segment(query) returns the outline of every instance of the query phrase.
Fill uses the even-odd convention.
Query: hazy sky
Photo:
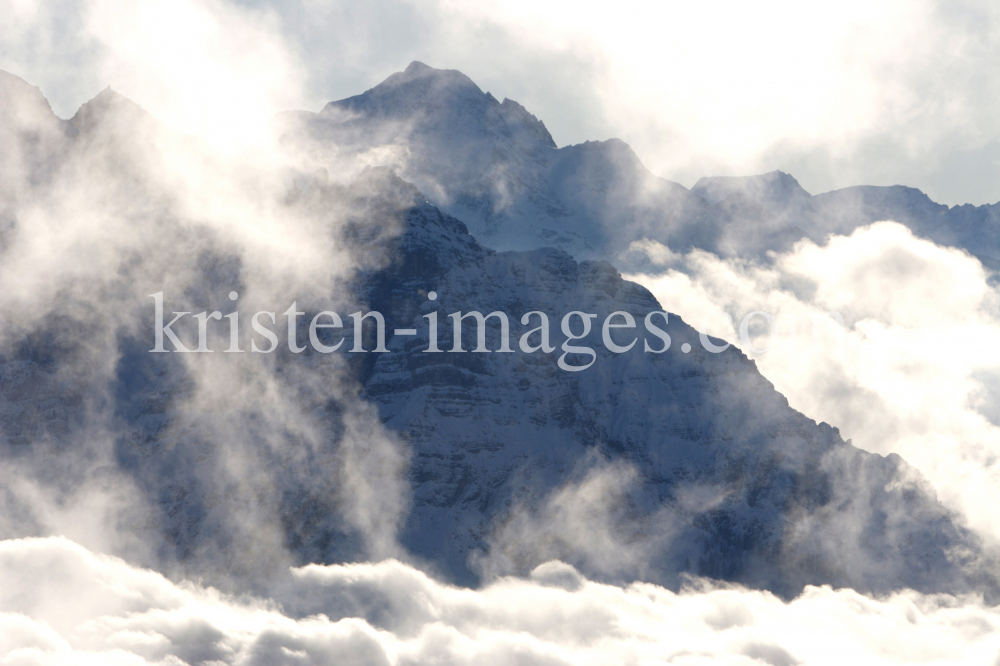
[[[654,172],[690,187],[702,175],[740,175],[779,169],[792,173],[812,193],[855,184],[905,184],[921,188],[939,202],[980,204],[1000,201],[1000,115],[995,113],[1000,85],[992,71],[1000,58],[1000,3],[977,0],[907,0],[815,2],[757,1],[615,3],[534,1],[483,2],[379,0],[364,3],[305,0],[137,0],[72,3],[6,0],[0,23],[0,66],[41,87],[62,117],[109,83],[163,118],[188,129],[225,127],[235,136],[246,129],[235,117],[258,123],[275,110],[290,107],[318,109],[324,102],[361,92],[416,59],[436,67],[462,70],[498,98],[515,98],[544,120],[559,145],[618,136],[627,141]]]

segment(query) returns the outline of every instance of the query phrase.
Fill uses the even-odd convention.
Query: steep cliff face
[[[405,212],[406,229],[396,241],[395,264],[366,283],[370,306],[391,314],[392,326],[416,328],[418,336],[394,337],[364,377],[364,396],[377,405],[383,421],[410,443],[413,506],[402,535],[407,547],[465,583],[476,573],[524,572],[549,558],[567,559],[596,577],[653,579],[673,586],[684,571],[795,593],[806,583],[829,583],[873,590],[905,586],[925,589],[966,585],[953,551],[972,546],[974,540],[955,525],[925,482],[899,458],[867,454],[842,441],[835,429],[797,414],[738,349],[708,353],[694,330],[671,314],[665,327],[672,343],[664,353],[644,352],[644,338],[655,351],[663,344],[642,327],[645,316],[660,307],[644,288],[623,280],[609,263],[576,261],[559,250],[495,253],[473,242],[460,223],[424,202]],[[486,339],[490,353],[428,353],[428,313],[439,312],[439,349],[452,349],[451,312],[508,312],[513,353],[502,353],[495,319]],[[580,344],[594,349],[597,360],[585,371],[568,372],[556,366],[565,337],[556,322],[571,310],[597,314],[595,327]],[[554,352],[521,353],[516,339],[539,322],[520,325],[520,316],[529,311],[547,312],[552,320]],[[639,340],[628,353],[611,353],[602,340],[600,323],[613,311],[630,312],[638,328],[614,331],[616,345]],[[474,347],[475,330],[465,327],[463,348]],[[389,176],[383,188],[401,187]]]
[[[461,73],[414,63],[361,95],[328,104],[320,113],[291,112],[280,115],[275,124],[285,146],[310,168],[357,169],[357,163],[391,166],[405,179],[416,184],[436,207],[466,222],[475,238],[499,250],[527,250],[542,246],[557,247],[580,259],[604,258],[624,268],[630,259],[621,255],[631,242],[647,238],[666,244],[675,252],[698,248],[724,256],[769,261],[769,252],[785,252],[804,237],[821,243],[829,234],[848,234],[860,226],[883,220],[900,221],[921,237],[968,250],[993,269],[1000,267],[1000,206],[942,206],[914,188],[857,186],[811,196],[791,175],[777,171],[746,177],[709,177],[700,179],[691,190],[649,172],[629,146],[616,138],[557,148],[543,124],[518,104],[505,99],[502,104]]]
[[[264,200],[253,212],[280,222],[245,234],[215,210],[202,210],[165,168],[186,144],[159,130],[132,104],[107,92],[85,107],[59,140],[68,142],[51,191],[42,184],[25,189],[61,206],[70,191],[96,222],[79,234],[78,210],[53,205],[68,217],[38,217],[58,231],[88,242],[82,252],[65,252],[35,291],[6,273],[7,285],[41,297],[0,323],[0,452],[5,464],[0,528],[5,536],[46,532],[44,496],[61,505],[97,498],[109,504],[119,549],[156,566],[252,583],[258,572],[296,561],[344,561],[390,555],[418,558],[452,580],[469,583],[504,572],[524,572],[553,557],[569,561],[594,578],[651,580],[674,587],[686,571],[794,594],[809,582],[880,591],[907,586],[922,590],[992,589],[976,573],[981,547],[938,502],[921,477],[898,457],[867,454],[842,441],[835,429],[797,414],[736,348],[709,353],[706,340],[672,314],[650,320],[670,337],[669,349],[645,320],[660,307],[651,295],[603,261],[578,261],[560,249],[494,252],[388,169],[366,169],[348,188],[319,178],[271,199],[257,189],[236,189],[241,198],[204,200],[242,206],[243,197]],[[152,294],[163,291],[168,312],[242,312],[244,349],[250,349],[250,303],[280,314],[295,299],[306,321],[321,310],[382,312],[386,321],[386,352],[312,351],[306,325],[298,327],[299,355],[281,340],[274,354],[227,354],[229,323],[206,320],[212,354],[155,354]],[[498,318],[489,318],[482,351],[455,352],[450,313],[508,314],[511,352],[502,352]],[[315,246],[329,250],[308,268],[318,274],[329,264],[348,263],[329,291],[308,296],[282,289],[296,269]],[[506,114],[522,127],[510,135],[546,144],[542,129],[519,110],[487,101],[469,113]],[[521,323],[528,311],[548,314],[553,351],[524,351],[518,341],[539,319]],[[590,333],[569,347],[561,319],[571,311],[595,315]],[[603,337],[603,322],[614,311],[631,314],[637,327],[611,330],[612,343],[633,348],[617,354]],[[604,167],[583,146],[571,163],[593,183]],[[286,266],[254,244],[263,233],[276,253],[289,243],[297,253]],[[439,353],[429,353],[431,312],[438,312]],[[462,348],[477,347],[477,328],[467,319]],[[5,262],[16,261],[30,244],[0,248]],[[607,147],[622,164],[635,162],[626,146]],[[457,90],[479,100],[464,78],[450,75]],[[569,176],[550,182],[554,192],[571,192]],[[582,201],[598,210],[612,198]],[[186,342],[199,333],[189,317]],[[569,331],[582,331],[578,315]]]
[[[364,94],[328,104],[320,113],[288,112],[276,118],[275,127],[286,148],[305,164],[339,171],[363,163],[392,166],[402,178],[415,184],[437,207],[466,222],[476,239],[501,250],[555,246],[579,257],[607,257],[627,246],[630,240],[648,235],[681,248],[712,242],[718,230],[704,228],[707,203],[678,184],[653,176],[625,143],[614,139],[558,148],[542,122],[513,100],[499,102],[458,71],[433,69],[417,61]]]

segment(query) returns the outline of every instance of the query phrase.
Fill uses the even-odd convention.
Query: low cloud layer
[[[24,666],[87,664],[142,666],[285,664],[289,665],[534,664],[549,666],[621,663],[730,664],[789,666],[796,664],[993,664],[1000,651],[1000,611],[984,607],[978,599],[903,592],[877,600],[846,590],[812,587],[787,604],[767,593],[717,586],[695,579],[679,594],[645,583],[619,587],[588,582],[569,566],[554,561],[537,567],[529,579],[504,578],[479,591],[446,586],[397,561],[340,566],[309,566],[293,570],[270,598],[231,597],[190,582],[175,583],[151,571],[135,568],[118,559],[94,554],[63,538],[0,541],[0,576],[6,581],[0,594],[0,664]]]
[[[651,289],[664,307],[699,328],[737,344],[754,358],[762,373],[804,414],[834,425],[857,446],[881,454],[896,452],[926,475],[946,504],[966,515],[972,527],[993,538],[1000,538],[1000,525],[993,509],[1000,501],[1000,421],[996,420],[1000,401],[1000,301],[986,270],[969,254],[916,238],[904,226],[882,221],[819,245],[804,241],[766,267],[740,260],[724,260],[700,251],[681,256],[654,242],[638,242],[631,248],[664,268],[660,273],[631,276]],[[769,337],[763,316],[757,315],[748,325],[749,341],[758,349],[772,348],[756,355],[740,338],[740,321],[754,310],[772,314],[778,329]],[[844,319],[842,328],[829,312],[836,312]]]

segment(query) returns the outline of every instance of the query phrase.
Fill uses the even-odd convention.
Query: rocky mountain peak
[[[71,133],[75,135],[97,130],[126,130],[153,120],[149,113],[137,103],[115,91],[109,85],[96,96],[82,105],[75,115],[69,121]]]
[[[757,202],[767,208],[779,209],[808,200],[811,196],[798,182],[794,177],[781,171],[776,170],[763,174],[744,177],[702,177],[691,190],[710,203],[717,203],[737,193]]]
[[[520,126],[526,129],[531,137],[546,147],[557,148],[557,146],[548,130],[542,121],[517,102],[505,97],[500,106],[501,112],[509,126]]]
[[[5,126],[11,123],[26,124],[36,124],[40,121],[58,121],[50,105],[39,88],[31,85],[19,77],[4,70],[0,70],[0,118],[3,118]]]
[[[321,111],[321,115],[334,117],[345,110],[377,117],[407,117],[416,112],[426,112],[432,109],[442,109],[470,103],[481,105],[488,104],[487,96],[470,78],[456,70],[442,70],[414,61],[404,71],[392,74],[381,83],[362,94],[330,103]]]

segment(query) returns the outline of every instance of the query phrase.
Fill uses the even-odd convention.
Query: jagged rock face
[[[565,559],[597,579],[643,578],[675,587],[682,572],[694,572],[792,594],[808,583],[828,583],[878,591],[904,587],[955,592],[972,589],[969,567],[981,552],[975,539],[958,526],[918,475],[897,457],[866,454],[794,410],[736,349],[708,354],[696,332],[673,315],[663,327],[673,343],[664,353],[645,352],[642,336],[657,350],[662,342],[644,333],[630,352],[613,354],[601,340],[601,322],[613,311],[629,312],[642,332],[644,315],[660,308],[651,295],[602,261],[577,261],[558,248],[499,253],[478,243],[464,224],[424,200],[419,191],[383,169],[367,169],[349,189],[317,181],[279,201],[297,219],[347,218],[335,231],[362,269],[327,304],[374,309],[386,315],[389,354],[276,354],[244,365],[225,354],[151,355],[153,330],[147,294],[176,278],[175,311],[229,310],[228,290],[242,291],[252,270],[225,239],[182,221],[153,168],[130,169],[146,119],[126,101],[105,92],[70,122],[68,166],[97,179],[109,213],[126,218],[139,242],[128,245],[103,281],[88,284],[100,297],[76,300],[72,291],[56,296],[61,317],[33,320],[25,331],[2,330],[8,343],[0,365],[0,430],[4,462],[39,472],[36,483],[69,487],[98,477],[110,484],[131,484],[150,511],[128,516],[122,530],[139,535],[164,562],[183,561],[194,573],[226,568],[245,580],[258,570],[259,561],[290,550],[295,561],[341,561],[366,556],[366,532],[381,516],[351,517],[353,486],[344,484],[345,459],[374,449],[410,455],[404,478],[411,509],[403,515],[400,539],[409,552],[458,582],[528,569],[550,558]],[[502,311],[510,315],[512,353],[429,353],[426,313],[439,311],[440,349],[453,347],[449,313]],[[569,148],[551,190],[568,193],[576,181],[618,177],[603,170],[609,150],[621,164],[637,163],[623,144]],[[591,335],[581,343],[597,354],[592,367],[576,373],[560,369],[561,317],[572,310],[597,314]],[[554,353],[524,353],[517,344],[528,311],[549,313]],[[451,85],[469,94],[471,114],[502,114],[492,102],[478,108],[466,80],[454,75]],[[388,492],[397,475],[377,458],[367,470]],[[3,517],[26,510],[5,487]],[[493,318],[487,348],[500,348]],[[466,350],[477,341],[471,323],[464,336]],[[416,328],[417,336],[393,335],[395,328]],[[524,136],[541,131],[522,117]],[[616,331],[618,344],[629,344],[629,331]]]
[[[812,196],[790,175],[777,171],[754,176],[701,178],[692,190],[651,174],[627,145],[615,139],[556,148],[543,124],[519,105],[506,99],[502,105],[461,73],[414,64],[361,95],[329,104],[318,114],[301,112],[282,114],[277,123],[286,144],[304,154],[311,169],[360,161],[391,166],[405,179],[415,183],[437,207],[468,223],[474,236],[499,251],[550,246],[563,249],[578,258],[603,258],[631,268],[630,259],[620,255],[633,240],[654,239],[680,252],[696,247],[727,257],[742,257],[770,261],[769,252],[785,252],[804,237],[820,243],[830,234],[846,234],[863,225],[889,219],[907,225],[918,235],[943,244],[965,248],[993,268],[1000,268],[1000,205],[946,207],[933,202],[918,190],[902,187],[852,187]]]
[[[371,307],[392,314],[392,326],[417,328],[418,337],[394,338],[364,378],[364,395],[378,406],[383,421],[411,443],[414,501],[403,535],[405,545],[463,583],[476,579],[474,575],[526,570],[550,558],[569,560],[594,577],[651,579],[674,587],[684,570],[794,594],[805,584],[831,583],[871,590],[968,586],[952,550],[974,545],[936,500],[932,490],[901,459],[865,453],[842,441],[835,429],[797,414],[735,347],[714,355],[704,350],[696,332],[672,314],[666,327],[673,344],[664,354],[644,353],[642,335],[632,351],[617,355],[604,348],[598,326],[585,342],[599,354],[593,366],[579,373],[557,368],[558,346],[565,339],[554,322],[572,309],[598,314],[597,323],[613,311],[628,311],[639,322],[659,305],[644,288],[624,280],[606,262],[577,262],[559,250],[495,253],[477,246],[459,222],[423,203],[406,212],[407,228],[398,241],[396,264],[366,284]],[[441,349],[452,349],[451,312],[509,312],[512,340],[530,328],[517,321],[525,311],[545,311],[553,318],[553,353],[427,353],[427,313],[439,311]],[[490,350],[500,349],[496,325],[487,337]],[[471,349],[476,335],[467,327],[462,340]],[[431,289],[441,296],[435,302],[422,297]]]
[[[610,256],[624,240],[648,236],[670,241],[678,247],[691,247],[696,236],[712,237],[699,218],[708,206],[684,187],[651,174],[627,145],[617,140],[557,148],[544,125],[518,103],[506,99],[501,103],[458,71],[434,69],[416,62],[364,94],[328,104],[319,114],[300,112],[282,114],[275,122],[287,148],[307,157],[315,168],[323,166],[338,172],[344,163],[368,162],[392,166],[403,178],[416,184],[436,206],[468,223],[475,237],[500,250],[553,246],[567,250],[575,256]]]

